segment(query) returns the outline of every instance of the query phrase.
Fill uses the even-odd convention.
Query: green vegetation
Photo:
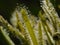
[[[27,9],[23,7],[15,10],[10,20],[11,22],[11,24],[7,23],[9,22],[7,21],[1,16],[0,17],[0,45],[59,45],[60,43],[60,20],[58,19],[60,19],[57,13],[54,8],[54,7],[50,1],[51,0],[43,0],[42,3],[41,8],[42,8],[37,15],[39,17],[33,16],[31,13],[30,15]]]

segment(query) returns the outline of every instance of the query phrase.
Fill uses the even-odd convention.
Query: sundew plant
[[[1,15],[0,18],[0,45],[60,45],[60,18],[55,10],[54,6],[53,5],[50,1],[51,0],[42,0],[41,4],[41,8],[43,8],[38,12],[37,17],[33,15],[30,13],[29,14],[29,10],[28,10],[23,6],[24,7],[19,7],[15,9],[14,13],[12,15],[11,20],[10,18],[11,24],[9,24],[7,20],[5,20]]]

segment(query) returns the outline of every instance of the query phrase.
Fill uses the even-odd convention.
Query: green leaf
[[[32,27],[29,20],[27,15],[28,15],[27,11],[25,9],[21,9],[21,11],[20,11],[22,15],[22,17],[26,26],[28,32],[29,32],[31,39],[33,43],[33,45],[38,45],[37,39],[36,38]]]
[[[0,26],[0,34],[1,32],[8,45],[16,45],[14,43],[10,38],[7,33],[7,32],[4,31],[3,27]]]

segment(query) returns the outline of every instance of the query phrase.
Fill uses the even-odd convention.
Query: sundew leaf
[[[32,40],[33,45],[38,45],[37,39],[36,38],[32,27],[29,20],[27,15],[29,14],[27,13],[26,9],[21,9],[21,11],[20,11],[22,15],[23,20],[24,20],[25,25],[26,23],[27,30],[29,33]]]
[[[27,40],[29,40],[29,36],[27,35],[29,35],[26,31],[25,27],[22,26],[24,26],[20,20],[19,21],[19,17],[18,12],[16,12],[17,24],[17,28],[19,28],[19,30],[24,36],[27,42],[27,44],[31,43]]]
[[[47,30],[47,27],[43,24],[44,31],[45,31],[48,38],[48,41],[51,43],[49,44],[55,45],[55,43],[52,36],[50,34]]]
[[[26,40],[23,34],[20,33],[19,30],[18,30],[10,25],[5,19],[4,21],[4,19],[1,15],[0,18],[0,22],[5,25],[8,30],[6,31],[10,31],[12,34],[16,34],[14,35],[16,36],[23,41],[23,44],[26,44]]]
[[[50,1],[51,0],[43,0],[42,3],[42,8],[48,17],[48,18],[52,24],[55,30],[53,31],[57,32],[59,28],[58,29],[59,26],[57,25],[59,25],[58,21],[59,23],[58,19],[59,21],[59,17],[57,13],[54,8],[54,7]]]
[[[55,44],[53,39],[51,35],[52,33],[49,26],[48,25],[47,21],[46,23],[47,20],[44,14],[41,13],[43,12],[39,12],[39,15],[38,15],[40,19],[42,26],[44,30],[44,32],[45,32],[49,42],[53,45]]]
[[[39,34],[38,32],[39,36],[39,44],[42,45],[46,45],[44,44],[44,40],[43,37],[44,37],[43,35],[43,31],[42,27],[43,29],[42,22],[40,21],[38,26],[38,30]]]
[[[23,35],[24,33],[24,29],[22,24],[20,20],[19,19],[18,13],[16,12],[17,24],[17,29],[18,27],[20,31]]]
[[[48,24],[49,24],[47,18],[46,20],[45,14],[42,14],[42,11],[40,11],[38,16],[40,17],[38,18],[42,19],[40,20],[44,22],[43,23],[47,26],[48,30],[48,32],[52,35],[51,29],[50,28]]]
[[[4,31],[3,27],[0,26],[0,34],[1,32],[8,45],[16,45],[14,43],[10,38],[7,33],[7,32]],[[3,41],[4,41],[4,40],[3,39]]]

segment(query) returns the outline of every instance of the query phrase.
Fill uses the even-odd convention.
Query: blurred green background
[[[28,6],[28,8],[31,12],[33,15],[37,15],[39,11],[40,9],[41,11],[41,9],[40,5],[42,4],[40,4],[42,0],[0,0],[0,15],[1,15],[6,19],[9,21],[10,18],[12,13],[13,13],[17,5],[18,2],[19,7],[21,3],[22,4],[26,6],[27,8]],[[59,15],[60,15],[60,0],[50,0],[54,6]]]

